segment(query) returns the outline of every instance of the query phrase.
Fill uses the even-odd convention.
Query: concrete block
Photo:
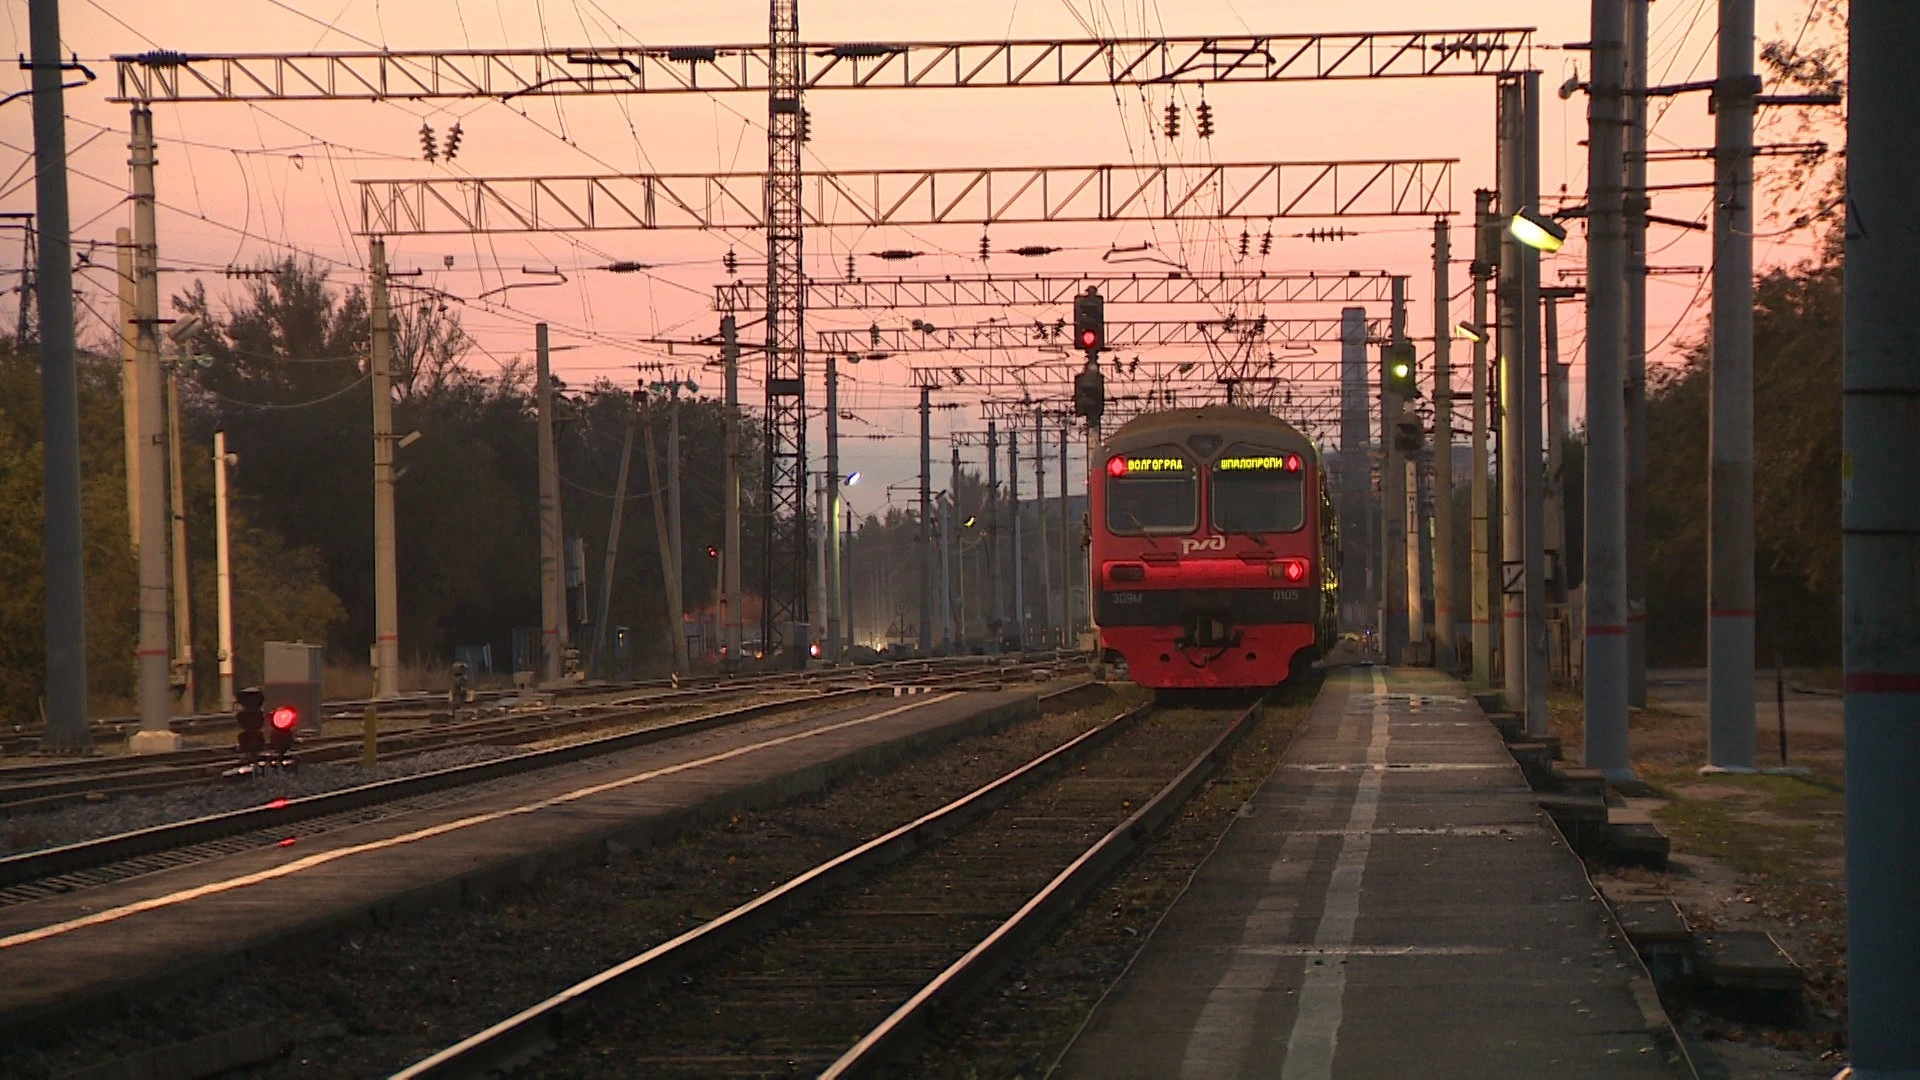
[[[181,735],[170,730],[162,731],[148,731],[142,730],[134,733],[128,740],[129,753],[138,754],[165,753],[181,750],[183,744]]]

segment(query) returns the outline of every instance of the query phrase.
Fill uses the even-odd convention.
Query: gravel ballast
[[[374,928],[302,952],[268,959],[215,985],[159,1004],[137,1006],[110,1022],[52,1035],[40,1046],[0,1049],[0,1076],[48,1077],[155,1048],[262,1023],[276,1024],[293,1043],[287,1053],[240,1076],[358,1076],[388,1073],[544,998],[559,989],[715,916],[830,856],[964,793],[1123,708],[1117,699],[1071,712],[1055,713],[992,735],[969,738],[878,775],[851,779],[819,797],[765,812],[744,814],[673,842],[553,877],[532,891],[459,909],[438,909],[401,926]]]

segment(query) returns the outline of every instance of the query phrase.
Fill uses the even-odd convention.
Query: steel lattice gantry
[[[1258,316],[1200,321],[1147,320],[1106,322],[1106,348],[1117,350],[1154,347],[1259,345],[1276,347],[1341,341],[1341,318],[1273,318]],[[866,330],[818,330],[819,348],[838,354],[878,352],[889,353],[936,351],[1004,351],[1023,348],[1069,348],[1073,343],[1051,323],[1020,324],[994,323],[927,329],[874,327]],[[1369,320],[1369,339],[1384,340],[1384,320]]]
[[[770,44],[768,50],[768,166],[763,182],[763,220],[767,231],[765,473],[761,503],[768,540],[763,546],[762,642],[783,641],[795,665],[806,663],[807,640],[787,640],[786,623],[808,623],[808,577],[807,434],[804,319],[803,186],[801,151],[803,56],[799,41],[797,0],[770,0]],[[776,535],[782,521],[790,523],[791,535],[782,542]]]
[[[1495,75],[1532,69],[1530,28],[1496,28],[1348,33],[1019,41],[799,44],[796,31],[785,43],[485,50],[375,51],[290,54],[154,52],[116,56],[116,102],[347,100],[430,100],[454,98],[768,91],[778,82],[790,90],[1091,86],[1298,81]],[[793,66],[781,73],[783,51]]]
[[[900,169],[791,175],[788,205],[806,227],[851,227],[1020,224],[1168,220],[1240,220],[1357,217],[1424,217],[1452,213],[1451,175],[1456,159],[1200,164],[1128,164],[987,168]],[[631,230],[767,228],[766,172],[474,178],[359,179],[360,234],[385,236]]]
[[[1175,271],[1156,274],[1082,274],[896,276],[842,280],[809,279],[805,299],[807,310],[855,310],[984,307],[1066,307],[1088,287],[1096,287],[1109,305],[1187,304],[1232,307],[1303,303],[1385,304],[1391,301],[1391,278],[1386,272],[1337,274],[1255,271],[1190,274]],[[762,310],[766,291],[756,282],[738,280],[715,285],[715,310],[726,312]]]

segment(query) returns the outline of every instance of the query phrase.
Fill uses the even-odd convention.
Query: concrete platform
[[[603,857],[611,847],[640,848],[701,820],[811,792],[856,769],[885,766],[919,747],[997,728],[1038,712],[1033,690],[886,696],[811,717],[761,719],[548,770],[457,802],[47,899],[0,908],[0,1038],[29,1026],[84,1020],[136,997],[145,1000],[217,977],[262,950],[308,945],[366,920],[386,922],[420,909],[529,883],[550,870]]]
[[[1114,1078],[1357,1077],[1657,1077],[1677,1074],[1666,1050],[1672,1034],[1639,961],[1618,934],[1580,864],[1541,810],[1495,728],[1460,684],[1430,671],[1375,668],[1331,672],[1306,727],[1068,1051],[1060,1076]]]

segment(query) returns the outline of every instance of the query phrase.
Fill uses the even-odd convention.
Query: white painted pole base
[[[129,738],[128,747],[130,753],[137,754],[166,753],[181,750],[183,743],[182,736],[170,730],[143,730],[135,733]]]

